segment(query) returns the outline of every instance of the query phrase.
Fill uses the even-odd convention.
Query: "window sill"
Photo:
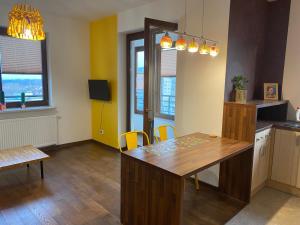
[[[0,111],[0,114],[17,113],[27,112],[44,111],[56,109],[56,107],[52,106],[43,106],[39,107],[29,107],[24,109],[20,108],[10,108],[3,111]]]

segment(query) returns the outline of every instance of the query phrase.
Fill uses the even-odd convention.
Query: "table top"
[[[0,150],[0,170],[1,170],[18,166],[25,164],[43,160],[49,158],[49,156],[43,152],[38,149],[33,147],[34,146],[28,145],[30,146],[25,146],[16,148]]]
[[[122,152],[125,156],[131,157],[174,174],[179,176],[186,177],[209,167],[241,153],[253,147],[252,143],[225,138],[216,137],[212,137],[206,134],[199,133],[195,133],[189,135],[172,139],[152,145],[141,147],[131,151]]]

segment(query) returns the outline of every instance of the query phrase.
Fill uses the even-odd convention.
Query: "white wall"
[[[229,20],[230,0],[212,0],[206,1],[205,14],[206,12],[205,23],[205,35],[220,42],[221,52],[220,56],[214,59],[207,56],[195,55],[191,56],[190,54],[184,52],[179,54],[178,59],[177,69],[176,118],[175,122],[179,135],[187,134],[198,131],[210,134],[214,134],[221,135],[225,80],[227,48],[227,43]],[[184,1],[178,0],[162,0],[140,7],[123,12],[119,14],[119,32],[131,32],[143,29],[144,17],[164,20],[169,21],[182,21],[184,13]],[[201,35],[201,23],[202,1],[196,0],[189,0],[188,15],[188,32],[197,35]],[[218,185],[218,167],[214,167],[202,173],[200,178],[214,185]]]
[[[205,10],[205,18],[204,29],[205,35],[220,42],[219,46],[221,50],[220,55],[216,58],[212,58],[208,56],[202,56],[198,54],[194,55],[184,52],[179,53],[178,59],[177,72],[177,90],[176,124],[179,134],[182,135],[198,131],[209,134],[221,135],[222,126],[223,108],[226,68],[227,52],[227,44],[229,21],[230,0],[219,1],[219,0],[206,1]],[[193,0],[193,5],[188,8],[188,32],[195,34],[201,34],[201,21],[202,1]],[[200,176],[206,181],[217,186],[218,182],[219,167],[215,166],[209,170],[204,171]]]
[[[118,14],[118,32],[131,32],[143,29],[144,25],[144,19],[145,17],[157,19],[174,22],[178,21],[184,13],[184,0],[157,0],[155,2],[122,12]]]
[[[57,114],[60,118],[58,124],[58,140],[60,144],[90,139],[91,137],[91,108],[88,93],[87,81],[90,75],[89,44],[89,23],[85,21],[81,21],[74,19],[66,18],[55,15],[51,15],[43,13],[45,24],[45,29],[48,34],[48,38],[47,42],[48,46],[48,69],[51,82],[52,98],[52,103],[57,109],[44,112],[24,113],[6,114],[0,115],[0,119],[33,116],[38,116],[48,114]],[[0,25],[7,26],[7,16],[10,8],[1,5]]]
[[[290,104],[288,114],[289,119],[294,120],[296,119],[295,113],[295,109],[299,106],[300,108],[300,65],[299,61],[300,55],[300,44],[299,46],[300,32],[299,28],[300,26],[300,13],[299,15],[300,7],[300,0],[292,0],[291,3],[290,17],[287,44],[285,67],[283,79],[283,98],[289,100]]]

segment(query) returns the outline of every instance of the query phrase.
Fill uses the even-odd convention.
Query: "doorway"
[[[141,32],[127,35],[127,110],[127,131],[140,130],[146,131],[152,141],[154,140],[154,134],[153,129],[158,126],[168,124],[174,126],[176,103],[176,76],[177,52],[175,48],[163,49],[160,46],[160,40],[164,33],[163,29],[160,29],[158,25],[148,30],[148,36],[150,31],[151,38],[146,40],[149,42],[145,47],[145,32]],[[171,34],[174,41],[177,38],[175,34]],[[173,132],[169,132],[170,137],[173,137]],[[148,52],[148,58],[146,57],[145,52]],[[142,144],[142,137],[141,139],[139,144]],[[145,49],[149,46],[149,50]]]

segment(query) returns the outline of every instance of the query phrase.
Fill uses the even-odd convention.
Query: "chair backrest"
[[[123,152],[121,145],[121,141],[122,137],[125,137],[127,149],[129,151],[137,148],[138,146],[138,134],[143,134],[141,135],[145,136],[148,146],[150,143],[148,135],[143,131],[130,131],[132,132],[127,132],[120,135],[119,142],[119,146],[120,152]]]
[[[162,141],[168,140],[169,139],[168,132],[168,128],[171,128],[173,131],[174,137],[176,136],[175,129],[175,127],[171,125],[162,125],[154,129],[155,139],[156,137],[157,142]]]

